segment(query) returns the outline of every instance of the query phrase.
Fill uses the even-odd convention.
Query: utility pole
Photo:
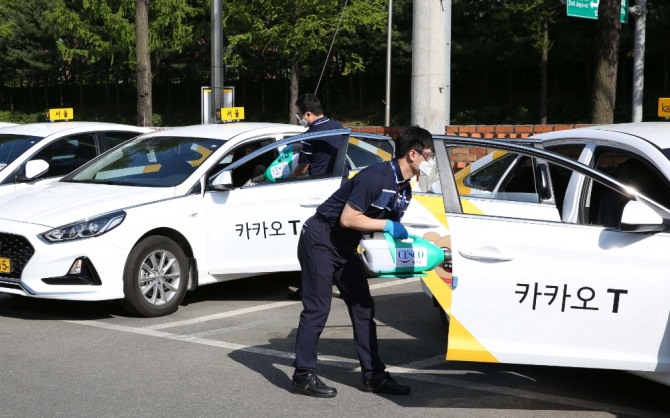
[[[434,134],[444,135],[446,126],[445,109],[447,89],[445,74],[445,48],[445,26],[447,10],[447,5],[445,0],[440,1],[433,0],[429,1],[413,1],[412,70],[411,115],[411,123],[422,127]]]
[[[444,42],[445,46],[445,125],[447,126],[451,124],[450,119],[450,106],[451,74],[451,43],[452,41],[451,36],[452,0],[444,0],[445,8],[445,38]]]
[[[391,92],[391,59],[392,37],[392,9],[393,1],[389,0],[388,5],[388,16],[387,39],[387,52],[386,75],[386,84],[385,117],[385,126],[388,127],[390,126],[390,114]]]
[[[221,119],[216,117],[216,110],[223,108],[223,91],[224,83],[223,60],[223,37],[222,18],[223,0],[212,0],[211,7],[211,99],[212,97],[210,114],[212,123],[218,123]]]
[[[634,53],[633,75],[632,112],[632,122],[641,122],[643,118],[643,99],[644,77],[644,66],[646,27],[646,0],[636,0],[636,5],[629,8],[629,13],[635,16]]]

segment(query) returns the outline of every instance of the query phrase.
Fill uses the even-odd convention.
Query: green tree
[[[0,45],[0,73],[4,84],[16,87],[27,86],[30,98],[30,106],[32,111],[36,110],[37,106],[33,92],[33,88],[39,85],[45,88],[53,81],[57,60],[57,53],[49,25],[45,21],[42,15],[50,10],[52,3],[48,0],[28,0],[20,2],[15,2],[8,0],[0,0]],[[13,98],[10,90],[10,105],[13,110]]]
[[[289,88],[289,120],[294,123],[295,103],[300,89],[299,82],[301,76],[320,76],[324,61],[342,73],[351,74],[365,70],[365,62],[355,49],[346,48],[347,43],[341,40],[356,36],[358,29],[382,30],[386,21],[386,10],[387,0],[351,0],[344,3],[337,0],[256,0],[232,0],[224,2],[224,31],[227,35],[227,46],[224,54],[227,67],[239,72],[252,68],[266,67],[263,77],[290,77]],[[330,45],[337,30],[337,36],[331,51]]]
[[[564,13],[565,4],[558,0],[530,0],[526,1],[509,1],[501,3],[503,7],[512,13],[510,21],[515,22],[521,21],[525,24],[517,26],[526,34],[522,36],[523,42],[529,43],[539,53],[540,57],[539,116],[539,123],[543,124],[547,124],[547,109],[548,83],[547,79],[549,51],[552,47],[553,43],[549,36],[549,29],[550,25],[554,24],[559,14]]]
[[[598,33],[596,49],[596,68],[591,115],[593,124],[613,123],[614,118],[614,112],[616,101],[616,89],[618,65],[619,43],[621,34],[620,11],[620,0],[600,0],[598,8]]]
[[[106,81],[123,81],[128,70],[136,71],[138,95],[138,124],[152,123],[151,92],[153,76],[151,72],[151,60],[167,74],[173,65],[163,63],[181,52],[184,48],[195,43],[191,19],[195,16],[204,14],[205,0],[196,1],[182,0],[161,0],[145,1],[138,6],[136,0],[54,0],[52,10],[45,15],[52,26],[59,52],[63,62],[64,72],[69,77],[79,74],[80,81],[88,71],[90,79],[95,79],[95,73],[104,72]],[[141,40],[146,40],[146,49],[143,43],[137,44]],[[141,24],[137,25],[137,18],[141,19]],[[142,6],[146,6],[146,15],[143,11]]]

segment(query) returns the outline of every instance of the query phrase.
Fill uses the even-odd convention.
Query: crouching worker
[[[423,128],[414,126],[402,129],[395,143],[396,158],[389,162],[382,162],[369,166],[347,181],[316,210],[316,214],[307,220],[302,228],[298,246],[298,256],[301,267],[301,285],[303,309],[301,313],[296,338],[294,370],[291,392],[318,397],[334,397],[337,391],[323,383],[316,374],[318,341],[327,321],[331,305],[332,285],[336,285],[348,309],[353,327],[354,342],[362,372],[362,391],[404,395],[410,394],[410,387],[399,383],[385,371],[385,366],[378,355],[377,333],[374,318],[374,303],[368,284],[367,275],[357,250],[363,232],[386,231],[397,239],[407,238],[407,231],[400,221],[411,199],[410,179],[419,174],[421,164],[434,158],[434,148],[431,134]]]

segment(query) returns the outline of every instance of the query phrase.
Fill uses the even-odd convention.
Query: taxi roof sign
[[[56,108],[52,109],[49,109],[48,115],[51,122],[62,120],[70,121],[74,118],[73,108]]]
[[[663,117],[670,118],[670,98],[659,98],[658,105],[658,115],[659,117]]]
[[[220,119],[223,121],[234,121],[241,120],[245,119],[244,107],[225,107],[220,109]]]

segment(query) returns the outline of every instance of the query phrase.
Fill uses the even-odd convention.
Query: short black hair
[[[425,129],[415,125],[413,125],[402,129],[395,140],[395,154],[396,158],[403,158],[409,151],[413,149],[420,152],[425,149],[429,149],[434,152],[434,145],[431,133]]]
[[[323,111],[320,100],[313,94],[307,93],[299,96],[295,103],[296,107],[298,108],[299,112],[303,114],[307,112],[310,112],[316,115],[322,115]]]

